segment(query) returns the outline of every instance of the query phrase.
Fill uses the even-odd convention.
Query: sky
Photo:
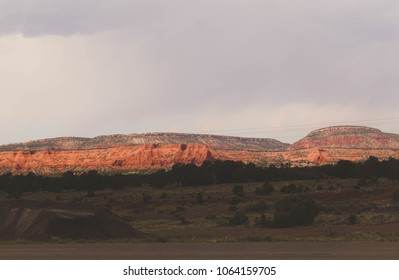
[[[301,0],[113,0],[1,0],[0,5],[0,144],[20,142],[36,139],[64,136],[92,137],[97,135],[160,132],[205,133],[251,137],[267,137],[290,143],[302,138],[313,129],[342,124],[372,126],[388,132],[399,133],[399,2],[395,0],[329,0],[319,1]]]

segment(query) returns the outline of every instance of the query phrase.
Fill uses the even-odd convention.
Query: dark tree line
[[[161,170],[151,174],[118,174],[110,175],[100,174],[96,171],[91,171],[81,174],[75,174],[71,172],[67,172],[58,177],[43,176],[30,173],[23,175],[14,175],[10,173],[0,175],[0,190],[8,193],[10,197],[17,197],[26,192],[44,191],[59,192],[71,189],[86,190],[89,195],[100,189],[109,188],[118,189],[126,187],[136,187],[146,185],[157,187],[164,187],[168,185],[191,186],[209,185],[227,183],[234,183],[295,180],[334,178],[359,178],[384,177],[399,181],[399,159],[391,159],[380,161],[374,157],[370,157],[367,161],[359,163],[347,161],[340,161],[334,165],[330,165],[307,167],[277,167],[273,166],[262,168],[251,163],[247,164],[241,162],[227,161],[205,162],[201,167],[193,164],[185,165],[175,165],[169,171]]]

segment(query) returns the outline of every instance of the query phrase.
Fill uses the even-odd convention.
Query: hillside
[[[0,145],[0,151],[38,150],[84,150],[108,148],[125,146],[153,144],[201,144],[213,149],[226,150],[272,151],[278,151],[283,150],[290,145],[273,139],[267,138],[253,138],[199,134],[167,133],[148,133],[146,134],[133,134],[125,135],[119,134],[104,136],[98,136],[93,138],[71,137],[63,137],[30,141],[24,143]]]
[[[50,240],[54,237],[68,239],[87,239],[96,240],[118,238],[140,238],[145,236],[145,234],[134,229],[119,217],[112,213],[108,209],[84,205],[78,205],[70,203],[65,203],[45,201],[33,201],[16,200],[12,201],[0,201],[0,240],[17,239],[27,240],[46,241]]]
[[[341,149],[345,148],[350,149],[383,149],[388,150],[395,149],[399,149],[399,135],[389,133],[385,133],[380,130],[373,128],[358,126],[334,126],[320,129],[313,131],[302,139],[289,146],[287,150],[295,150],[313,148],[318,148],[322,149],[331,148],[337,148]]]
[[[150,170],[167,169],[176,164],[192,164],[201,165],[204,161],[227,160],[249,162],[262,166],[288,164],[295,166],[301,166],[334,163],[340,160],[362,161],[372,156],[382,159],[399,158],[399,135],[385,132],[373,128],[357,126],[335,126],[311,131],[307,136],[291,145],[285,144],[276,140],[267,138],[251,138],[193,134],[159,133],[120,135],[100,136],[92,138],[86,138],[66,137],[31,141],[26,143],[12,144],[0,146],[0,172],[22,173],[33,172],[44,174],[61,173],[67,171],[80,171],[97,170],[103,172],[141,172]]]
[[[288,147],[285,159],[292,162],[301,162],[306,161],[310,163],[323,164],[336,162],[340,160],[359,161],[363,161],[372,156],[382,159],[395,158],[399,157],[399,134],[385,133],[378,129],[361,126],[333,126],[315,130],[311,132],[305,137],[294,143]]]
[[[43,174],[64,172],[67,171],[85,171],[89,170],[110,171],[114,171],[118,172],[125,171],[156,169],[168,168],[177,163],[184,164],[194,164],[201,165],[205,160],[214,161],[211,150],[203,145],[177,144],[167,144],[163,145],[153,144],[146,145],[130,146],[85,150],[48,150],[0,152],[0,168],[3,172],[22,173],[31,171]]]

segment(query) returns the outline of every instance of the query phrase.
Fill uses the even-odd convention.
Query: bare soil
[[[140,232],[135,230],[128,224],[120,218],[112,213],[108,209],[84,205],[75,205],[71,203],[67,203],[44,201],[10,200],[12,201],[0,201],[0,240],[15,240],[48,241],[55,237],[67,239],[101,239],[124,238],[136,238],[146,236]]]
[[[177,260],[182,259],[186,260],[193,259],[230,259],[234,260],[247,259],[296,260],[350,260],[354,259],[365,260],[370,259],[399,260],[399,242],[282,242],[260,243],[237,243],[176,243],[160,244],[148,243],[126,244],[35,244],[13,245],[0,245],[0,259],[5,260],[51,260],[72,259],[77,260],[98,259],[110,260],[115,259],[138,260],[147,260],[166,259]]]

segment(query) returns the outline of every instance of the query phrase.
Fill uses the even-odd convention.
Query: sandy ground
[[[399,242],[284,242],[273,242],[271,243],[174,243],[156,244],[150,243],[128,244],[36,244],[0,245],[0,259],[50,260],[55,259],[138,259],[144,260],[157,259],[277,259],[301,260],[354,259],[388,259],[395,260],[399,259]]]

